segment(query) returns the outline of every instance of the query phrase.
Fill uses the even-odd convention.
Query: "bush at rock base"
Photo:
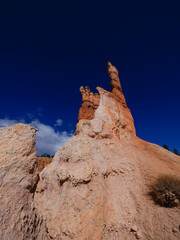
[[[174,177],[176,176],[166,175],[160,175],[150,186],[150,194],[153,198],[156,203],[162,206],[167,207],[174,207],[179,205],[180,199],[180,178]]]

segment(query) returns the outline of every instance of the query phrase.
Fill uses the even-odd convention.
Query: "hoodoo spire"
[[[111,90],[113,94],[117,97],[120,97],[122,90],[121,83],[120,85],[120,80],[119,76],[118,71],[115,66],[113,66],[109,61],[107,65],[107,70],[110,78],[111,80]]]
[[[82,95],[82,106],[79,111],[79,113],[78,120],[85,119],[92,120],[94,117],[95,112],[97,109],[99,105],[100,101],[100,94],[98,93],[94,93],[90,91],[89,87],[82,87],[81,85],[80,91]],[[111,98],[115,100],[115,102],[121,103],[123,107],[127,108],[127,106],[125,98],[123,94],[119,76],[118,71],[115,66],[113,66],[109,61],[107,65],[107,69],[111,82]],[[98,86],[97,88],[96,88],[100,93],[100,89]]]

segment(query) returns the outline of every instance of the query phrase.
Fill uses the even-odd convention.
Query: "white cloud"
[[[48,125],[46,125],[42,123],[38,120],[35,120],[31,122],[31,126],[32,125],[38,129],[39,129],[39,132],[37,132],[37,146],[38,154],[43,153],[53,154],[59,150],[67,141],[69,138],[73,136],[71,133],[67,133],[66,131],[58,132],[60,131],[55,131],[55,129]]]
[[[30,124],[40,130],[35,134],[37,135],[36,140],[36,144],[38,155],[42,154],[43,153],[47,153],[51,155],[54,155],[73,135],[72,133],[69,133],[65,131],[58,132],[60,131],[55,131],[55,129],[49,125],[42,123],[37,119],[35,120],[33,120]],[[13,120],[11,120],[7,118],[3,119],[0,119],[0,127],[6,127],[15,124],[19,122],[26,122],[22,119],[21,121]],[[59,119],[56,121],[57,122]]]
[[[15,120],[11,120],[8,118],[4,118],[6,119],[0,119],[0,127],[6,127],[10,126],[19,122],[20,121]]]
[[[61,126],[63,123],[62,119],[57,119],[56,122],[57,123],[53,126]]]

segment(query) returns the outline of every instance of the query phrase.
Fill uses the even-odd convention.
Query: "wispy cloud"
[[[74,135],[65,131],[57,131],[51,126],[40,122],[37,118],[29,123],[30,124],[40,130],[36,133],[37,135],[36,144],[38,155],[42,154],[43,153],[47,153],[51,155],[54,155],[68,140],[70,138]],[[7,118],[3,119],[0,119],[0,127],[5,127],[21,122],[25,123],[25,122],[22,118],[20,121]],[[57,119],[55,126],[57,124],[60,124],[56,126],[58,126],[62,125],[61,119]]]
[[[20,121],[16,120],[12,120],[8,118],[3,118],[5,119],[0,119],[0,127],[6,127],[10,126],[14,124],[17,124],[18,122],[25,123],[24,119],[18,120]]]
[[[44,109],[40,107],[39,107],[35,109],[33,113],[31,112],[26,113],[28,119],[31,121],[34,119],[36,119],[37,116],[37,118],[43,116],[43,113]]]
[[[63,123],[62,119],[57,119],[55,125],[53,126],[61,126]]]

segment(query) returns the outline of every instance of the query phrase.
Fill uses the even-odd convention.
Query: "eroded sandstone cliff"
[[[94,109],[91,101],[87,101],[88,104],[84,106],[86,114],[80,114],[79,121],[76,127],[76,131],[75,136],[68,141],[55,155],[53,162],[40,173],[40,180],[38,184],[35,196],[35,205],[40,216],[46,217],[46,224],[48,231],[48,235],[51,239],[76,240],[112,240],[149,239],[154,240],[175,239],[179,239],[180,235],[179,230],[175,231],[172,229],[179,229],[180,219],[180,208],[168,209],[157,206],[148,195],[148,184],[160,173],[164,173],[180,175],[180,158],[160,147],[154,144],[148,143],[136,137],[134,122],[130,111],[127,107],[120,83],[117,69],[108,62],[108,72],[110,76],[112,92],[108,92],[98,86],[99,98],[98,108]],[[81,88],[81,93],[86,94],[87,89]],[[88,89],[88,96],[93,96]],[[85,97],[83,97],[83,105],[85,101]]]

